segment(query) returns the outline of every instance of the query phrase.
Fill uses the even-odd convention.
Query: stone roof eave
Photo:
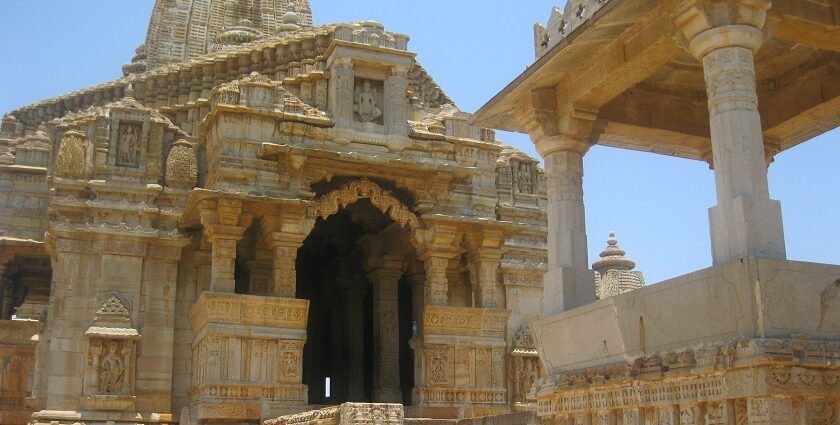
[[[574,63],[576,55],[582,54],[569,47],[578,40],[585,40],[589,35],[589,31],[598,21],[602,17],[617,8],[621,1],[614,0],[609,2],[601,8],[591,17],[541,56],[522,73],[495,95],[473,114],[469,122],[474,125],[506,131],[525,133],[527,130],[522,123],[516,121],[513,115],[517,108],[517,102],[526,97],[527,93],[534,89],[546,86],[539,84],[546,75],[552,77],[545,79],[557,81],[561,72],[557,72],[558,67],[562,69],[564,63]],[[585,53],[590,56],[595,51],[590,46]],[[600,39],[599,44],[607,43],[610,39]]]

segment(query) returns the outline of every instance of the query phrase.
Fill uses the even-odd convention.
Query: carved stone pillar
[[[428,229],[420,231],[416,237],[421,246],[417,253],[419,259],[423,262],[425,273],[424,295],[425,305],[444,306],[448,305],[448,284],[447,271],[450,260],[457,257],[460,252],[456,242],[459,234],[455,225],[443,222],[427,223]]]
[[[730,24],[710,28],[708,16],[717,13],[698,4],[684,10],[678,21],[690,41],[689,49],[703,64],[707,89],[713,159],[718,204],[709,211],[714,264],[719,264],[750,256],[782,259],[786,258],[780,203],[769,198],[766,159],[756,89],[754,54],[764,42],[764,35],[760,29],[764,25],[766,9],[770,7],[770,1],[735,1],[736,7],[729,17]]]
[[[398,286],[401,275],[402,257],[387,258],[382,262],[382,267],[370,273],[369,277],[373,285],[373,312],[374,364],[374,398],[375,402],[392,403],[402,403],[402,394],[400,388],[399,357],[399,323]]]
[[[296,261],[297,253],[302,243],[302,238],[283,234],[276,231],[271,236],[267,245],[274,250],[273,273],[273,278],[274,284],[271,291],[271,296],[286,298],[294,298],[296,293],[296,285],[297,281],[296,268]]]
[[[477,274],[477,285],[475,289],[475,306],[483,308],[503,308],[500,288],[498,284],[497,273],[501,256],[501,250],[482,250],[476,255],[473,260]]]
[[[279,215],[264,216],[261,220],[264,244],[274,251],[273,271],[274,277],[274,284],[271,292],[271,296],[286,298],[295,298],[297,277],[296,272],[296,259],[298,251],[312,227],[312,223],[306,220],[306,213],[304,208],[293,205],[282,205]]]
[[[448,304],[448,280],[446,274],[449,261],[449,256],[429,256],[424,259],[426,279],[424,286],[424,297],[427,305],[444,306]]]
[[[234,276],[236,256],[236,245],[250,224],[251,216],[242,213],[242,204],[240,200],[219,199],[203,201],[201,213],[201,220],[207,239],[211,245],[211,274],[210,291],[231,293],[235,292],[235,281]]]
[[[234,277],[236,254],[236,246],[245,229],[237,226],[230,226],[223,229],[216,227],[208,228],[208,238],[212,247],[212,254],[210,291],[232,293],[235,291],[235,281]]]
[[[557,136],[544,139],[537,143],[537,149],[545,159],[548,202],[548,270],[545,276],[544,295],[544,314],[555,314],[589,302],[594,301],[594,276],[588,268],[588,258],[583,195],[583,157],[588,148],[582,141],[566,136]]]
[[[350,319],[346,321],[347,331],[347,359],[346,364],[348,365],[347,376],[347,398],[350,400],[364,400],[364,375],[365,377],[363,334],[364,336],[363,317],[363,303],[365,292],[362,288],[351,287],[345,290],[345,297],[347,317]]]

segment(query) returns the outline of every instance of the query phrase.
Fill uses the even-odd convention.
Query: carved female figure
[[[117,152],[117,157],[120,165],[136,166],[140,134],[140,129],[135,125],[126,125],[121,127],[121,132]]]
[[[125,379],[125,364],[122,358],[117,353],[119,346],[118,341],[109,341],[107,344],[107,351],[100,363],[100,390],[104,393],[114,393],[120,390]]]

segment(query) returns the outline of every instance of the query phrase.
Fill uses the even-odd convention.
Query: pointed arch
[[[316,200],[308,209],[307,214],[313,218],[320,217],[325,219],[335,214],[341,209],[363,199],[368,199],[377,208],[392,219],[402,227],[414,230],[420,228],[420,221],[411,209],[394,196],[375,183],[364,178],[347,183]]]

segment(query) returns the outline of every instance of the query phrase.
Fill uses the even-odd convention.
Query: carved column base
[[[784,259],[786,255],[785,243],[783,229],[781,203],[776,200],[742,196],[738,196],[714,207],[709,210],[710,224],[714,264],[720,264],[741,258],[750,257],[773,258]]]

